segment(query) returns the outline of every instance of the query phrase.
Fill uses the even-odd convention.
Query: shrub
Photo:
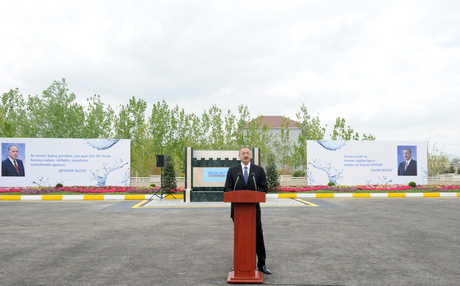
[[[165,159],[165,166],[163,170],[162,179],[162,188],[167,191],[175,190],[177,187],[176,176],[175,169],[171,155],[167,155]]]
[[[408,185],[413,188],[417,187],[416,186],[416,183],[412,181],[408,184]]]
[[[278,180],[278,172],[276,168],[275,158],[273,154],[270,154],[268,157],[266,171],[267,182],[268,188],[271,191],[277,191],[279,187],[280,184]]]
[[[63,184],[61,183],[57,183],[55,187],[56,188],[64,187],[63,186]]]
[[[329,181],[328,186],[334,186],[336,184],[334,182],[330,182]]]
[[[293,177],[303,177],[305,176],[305,172],[298,170],[299,171],[296,171],[293,173]]]
[[[152,183],[151,185],[150,183],[150,187],[156,187],[156,184]]]

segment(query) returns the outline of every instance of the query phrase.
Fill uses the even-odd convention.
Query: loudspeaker
[[[156,159],[157,167],[165,167],[165,155],[156,155]]]

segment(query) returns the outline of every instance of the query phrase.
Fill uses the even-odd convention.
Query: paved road
[[[226,279],[233,262],[233,231],[228,206],[193,207],[145,205],[137,201],[77,201],[73,202],[59,201],[20,202],[0,201],[0,285],[226,285]],[[459,262],[460,246],[460,198],[405,199],[353,199],[305,200],[303,207],[287,198],[284,204],[262,208],[262,216],[267,253],[267,263],[273,274],[264,276],[264,284],[269,285],[458,285],[460,280]]]

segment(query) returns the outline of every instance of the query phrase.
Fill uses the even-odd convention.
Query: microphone
[[[253,172],[249,175],[253,178],[255,189],[255,191],[258,191],[257,184],[256,185],[255,173]]]
[[[232,191],[235,191],[237,183],[238,183],[238,181],[242,175],[242,174],[240,171],[237,175],[237,177],[236,181],[234,185],[234,190]]]

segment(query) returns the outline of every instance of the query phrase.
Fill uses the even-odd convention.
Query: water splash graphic
[[[50,186],[49,181],[48,183],[49,179],[50,178],[47,178],[41,177],[36,180],[37,181],[32,181],[32,183],[40,187],[43,186]]]
[[[427,184],[428,182],[428,170],[424,167],[421,168],[422,174],[422,184]]]
[[[311,162],[308,163],[317,169],[324,171],[327,175],[329,179],[329,182],[334,182],[332,183],[337,184],[337,180],[341,179],[342,178],[341,174],[343,173],[343,169],[340,170],[333,167],[331,162],[322,163],[321,160],[315,160]]]
[[[113,166],[108,166],[109,164],[108,162],[104,162],[102,168],[95,171],[90,172],[93,177],[91,179],[96,181],[97,182],[97,186],[105,186],[106,184],[107,178],[110,173],[116,170],[120,169],[124,166],[128,164],[128,162],[123,162],[123,160],[117,161],[116,159],[115,164],[111,165]]]
[[[322,146],[324,148],[331,151],[335,151],[343,147],[348,141],[327,140],[326,140],[317,140],[316,142]]]
[[[53,184],[49,182],[49,177],[45,179],[44,177],[40,177],[33,181],[32,180],[32,184],[36,185],[39,187],[54,187],[56,184],[61,183],[64,185],[66,184],[66,180],[59,181],[55,181],[55,183]]]
[[[366,180],[366,185],[376,185],[374,184],[381,185],[388,185],[393,181],[386,176],[378,176],[378,178],[376,182],[372,180]]]
[[[130,170],[129,168],[125,171],[122,181],[116,184],[118,186],[129,186],[130,178]]]
[[[98,150],[105,150],[110,148],[114,145],[120,141],[120,139],[86,139],[87,143],[94,148]]]

